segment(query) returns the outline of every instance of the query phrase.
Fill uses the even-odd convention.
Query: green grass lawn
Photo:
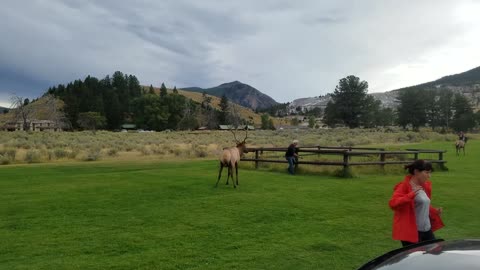
[[[217,188],[213,188],[218,170],[217,161],[185,161],[165,163],[105,163],[43,164],[0,167],[0,269],[354,269],[374,257],[399,246],[391,237],[392,212],[387,206],[394,184],[404,178],[399,174],[366,174],[347,179],[318,175],[290,175],[262,170],[240,170],[240,187],[224,186],[224,182]],[[437,142],[414,146],[449,150],[446,156],[448,171],[433,173],[433,206],[444,206],[445,228],[437,232],[437,237],[451,239],[480,237],[480,170],[479,143],[472,140],[467,144],[467,156],[455,157],[452,143]]]

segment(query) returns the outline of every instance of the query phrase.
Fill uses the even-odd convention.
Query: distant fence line
[[[443,168],[445,168],[444,164],[448,161],[443,160],[443,154],[447,151],[443,150],[421,149],[407,149],[403,151],[387,151],[383,148],[353,147],[331,146],[309,146],[307,147],[301,147],[297,148],[300,156],[302,156],[301,153],[310,153],[306,155],[332,155],[343,156],[343,161],[308,161],[296,160],[295,166],[304,164],[313,165],[343,166],[344,170],[348,170],[350,166],[369,165],[378,165],[383,169],[385,165],[400,164],[408,164],[415,160],[418,160],[420,154],[438,154],[438,159],[429,159],[428,162],[439,164]],[[255,162],[255,168],[258,168],[259,163],[289,163],[284,159],[268,159],[260,158],[261,154],[268,152],[281,152],[285,153],[288,149],[285,147],[280,148],[268,147],[258,147],[254,148],[247,148],[248,152],[255,152],[255,158],[242,158],[241,161],[251,161]],[[351,161],[351,157],[356,156],[371,156],[374,155],[379,155],[379,161]],[[407,157],[405,160],[387,160],[388,155],[403,155]]]

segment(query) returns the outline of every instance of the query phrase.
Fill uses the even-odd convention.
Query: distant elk
[[[465,155],[465,147],[466,141],[462,140],[457,140],[455,144],[456,150],[456,155],[459,156],[460,151],[463,150],[463,155]]]
[[[239,185],[238,178],[238,166],[240,159],[243,154],[248,152],[246,146],[246,140],[248,136],[248,127],[246,127],[246,133],[245,138],[241,141],[237,140],[236,135],[235,137],[235,132],[231,130],[233,134],[234,138],[236,142],[236,146],[234,147],[224,148],[222,153],[219,158],[220,166],[218,178],[215,187],[217,187],[220,180],[223,167],[227,167],[228,169],[227,180],[226,184],[227,186],[231,175],[234,188],[236,188],[236,185]],[[233,173],[235,169],[236,179],[234,179]]]

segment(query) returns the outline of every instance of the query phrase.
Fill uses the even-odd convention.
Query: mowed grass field
[[[357,174],[355,178],[345,179],[322,175],[291,175],[263,170],[240,170],[240,186],[235,190],[222,181],[218,188],[213,188],[218,172],[217,161],[190,161],[169,162],[107,162],[55,164],[12,165],[0,167],[0,269],[355,269],[372,258],[401,245],[391,239],[392,212],[387,206],[394,184],[404,179],[402,174]],[[446,227],[436,233],[437,237],[447,239],[480,238],[480,143],[471,139],[467,145],[467,156],[456,157],[451,143],[437,142],[411,145],[415,147],[449,150],[445,157],[449,171],[437,171],[432,174],[434,206],[443,206]]]

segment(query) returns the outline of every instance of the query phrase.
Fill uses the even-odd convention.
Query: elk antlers
[[[233,135],[235,140],[237,144],[241,143],[241,141],[239,141],[236,137],[236,135],[233,128],[229,130],[233,133]],[[245,128],[246,133],[245,137],[242,142],[245,142],[248,137],[248,125],[246,125]]]

